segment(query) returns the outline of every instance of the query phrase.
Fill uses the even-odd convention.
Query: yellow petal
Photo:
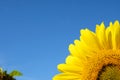
[[[71,44],[69,46],[69,50],[71,54],[72,55],[83,59],[87,59],[86,58],[82,52],[80,52],[77,50],[75,45]]]
[[[74,42],[76,49],[80,54],[80,55],[84,56],[84,60],[87,60],[85,59],[92,56],[92,54],[93,54],[97,51],[95,50],[91,47],[87,46],[85,42],[83,41],[75,40]]]
[[[116,21],[113,26],[115,28],[111,30],[112,34],[112,43],[113,49],[119,49],[120,47],[120,26],[118,21]]]
[[[101,25],[96,25],[96,35],[99,40],[99,42],[101,46],[103,49],[107,49],[106,43],[105,32],[105,28],[104,23],[101,23]]]
[[[98,39],[95,34],[87,29],[83,30],[81,30],[81,35],[80,39],[84,41],[85,42],[87,46],[92,47],[92,49],[98,51],[96,50],[100,50],[101,47],[100,46]]]
[[[66,64],[71,65],[75,65],[81,67],[83,67],[84,62],[85,64],[84,60],[81,60],[81,59],[77,57],[74,57],[71,55],[67,57],[66,60]],[[79,63],[79,64],[78,65],[78,63]]]
[[[107,49],[112,49],[112,35],[110,27],[107,27],[105,32],[106,38],[106,46],[109,48]]]
[[[54,78],[53,76],[53,80],[81,80],[80,75],[79,74],[69,73],[63,73],[61,74],[57,74]]]
[[[74,65],[63,64],[59,64],[58,66],[58,70],[62,72],[66,72],[75,73],[81,74],[82,68],[78,66]]]

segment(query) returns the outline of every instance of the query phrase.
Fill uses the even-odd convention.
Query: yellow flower
[[[106,28],[105,29],[104,23],[99,24],[101,25],[96,25],[96,30],[97,31],[93,32],[87,29],[81,30],[80,33],[81,33],[80,40],[76,40],[75,39],[74,44],[70,44],[69,48],[70,54],[66,59],[65,63],[61,64],[58,65],[58,69],[61,73],[54,76],[53,79],[54,80],[120,80],[120,26],[119,21],[115,21],[114,23],[110,22],[110,25]]]

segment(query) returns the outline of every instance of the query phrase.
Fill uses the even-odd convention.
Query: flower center
[[[89,59],[87,63],[91,63],[89,64],[85,64],[84,68],[84,72],[81,74],[86,74],[82,76],[82,80],[120,80],[120,50],[103,50],[105,51],[101,51],[96,54],[95,54],[90,58]]]
[[[118,66],[110,64],[109,64],[105,66],[103,66],[103,67],[99,73],[98,76],[97,80],[120,80],[120,68]]]

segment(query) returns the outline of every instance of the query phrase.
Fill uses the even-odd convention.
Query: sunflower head
[[[58,69],[61,73],[54,76],[53,79],[54,80],[120,80],[120,26],[119,21],[115,21],[113,24],[111,21],[108,27],[105,27],[104,23],[99,24],[101,25],[96,25],[96,29],[95,32],[93,32],[87,29],[84,29],[80,30],[80,33],[81,35],[79,40],[75,40],[74,43],[75,44],[70,44],[69,48],[70,54],[66,59],[65,63],[61,64],[58,65]]]

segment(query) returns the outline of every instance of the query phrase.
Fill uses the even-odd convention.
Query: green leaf
[[[22,73],[16,70],[13,70],[9,75],[13,77],[16,76],[22,76]]]
[[[0,73],[3,73],[3,71],[1,67],[0,69]]]

